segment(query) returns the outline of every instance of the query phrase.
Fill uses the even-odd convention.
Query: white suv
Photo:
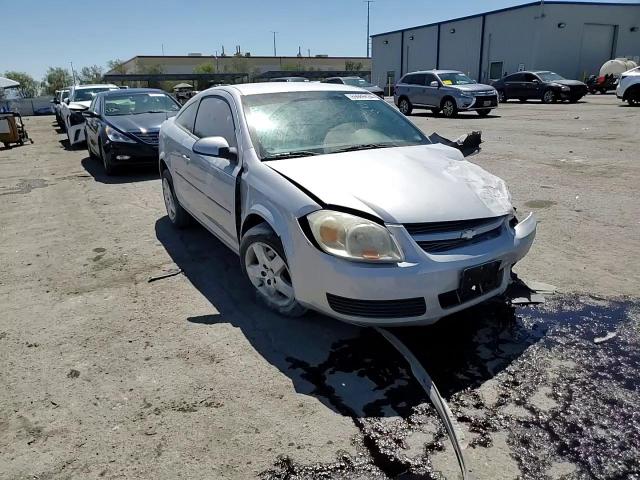
[[[621,74],[616,93],[617,97],[627,102],[632,106],[636,106],[640,105],[640,67],[636,67]]]
[[[91,85],[78,85],[70,87],[68,97],[60,104],[60,116],[62,117],[69,142],[69,147],[85,141],[84,128],[85,119],[82,115],[82,111],[87,110],[95,95],[100,92],[119,89],[118,86],[111,84],[95,84]]]

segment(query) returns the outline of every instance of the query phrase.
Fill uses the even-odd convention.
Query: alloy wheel
[[[174,221],[176,217],[176,207],[173,195],[170,184],[167,178],[165,177],[162,182],[164,200],[167,213],[171,221]]]
[[[399,107],[400,111],[405,115],[407,115],[409,111],[409,105],[407,100],[406,99],[402,99],[400,102]]]
[[[450,117],[454,115],[455,110],[455,106],[451,100],[446,100],[444,103],[442,111],[443,111],[443,113],[446,117]]]
[[[500,103],[502,103],[506,102],[506,96],[504,92],[505,91],[500,90],[498,93],[498,98]]]
[[[554,93],[550,90],[549,90],[544,93],[543,98],[544,103],[549,103],[553,102],[554,98]]]
[[[248,248],[245,254],[245,265],[247,274],[254,287],[264,296],[278,306],[286,306],[295,301],[294,293],[290,274],[287,265],[281,256],[271,247],[265,243],[259,242],[254,242]]]

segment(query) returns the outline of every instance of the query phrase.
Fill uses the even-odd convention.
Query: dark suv
[[[547,71],[524,71],[509,75],[492,83],[493,86],[498,92],[501,103],[511,99],[517,99],[521,101],[525,101],[529,99],[539,99],[544,103],[552,103],[562,99],[574,103],[580,100],[587,93],[588,88],[585,83],[575,80],[568,80],[553,72]]]

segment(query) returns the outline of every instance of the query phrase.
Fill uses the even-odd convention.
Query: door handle
[[[190,161],[190,157],[188,155],[182,154],[182,158],[187,161]]]

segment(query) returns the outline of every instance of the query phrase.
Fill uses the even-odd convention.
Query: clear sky
[[[161,55],[163,44],[165,55],[184,55],[190,52],[213,54],[224,45],[227,53],[234,53],[236,44],[255,55],[270,55],[274,52],[272,31],[277,31],[277,55],[296,55],[299,45],[305,55],[310,48],[312,55],[323,54],[341,56],[366,54],[366,4],[361,0],[119,0],[0,0],[0,75],[7,70],[25,71],[40,80],[49,66],[69,67],[71,60],[75,69],[94,64],[104,66],[108,60],[118,58],[125,60],[137,55]],[[371,6],[371,34],[527,3],[527,0],[376,0]],[[636,4],[638,0],[617,0]]]

